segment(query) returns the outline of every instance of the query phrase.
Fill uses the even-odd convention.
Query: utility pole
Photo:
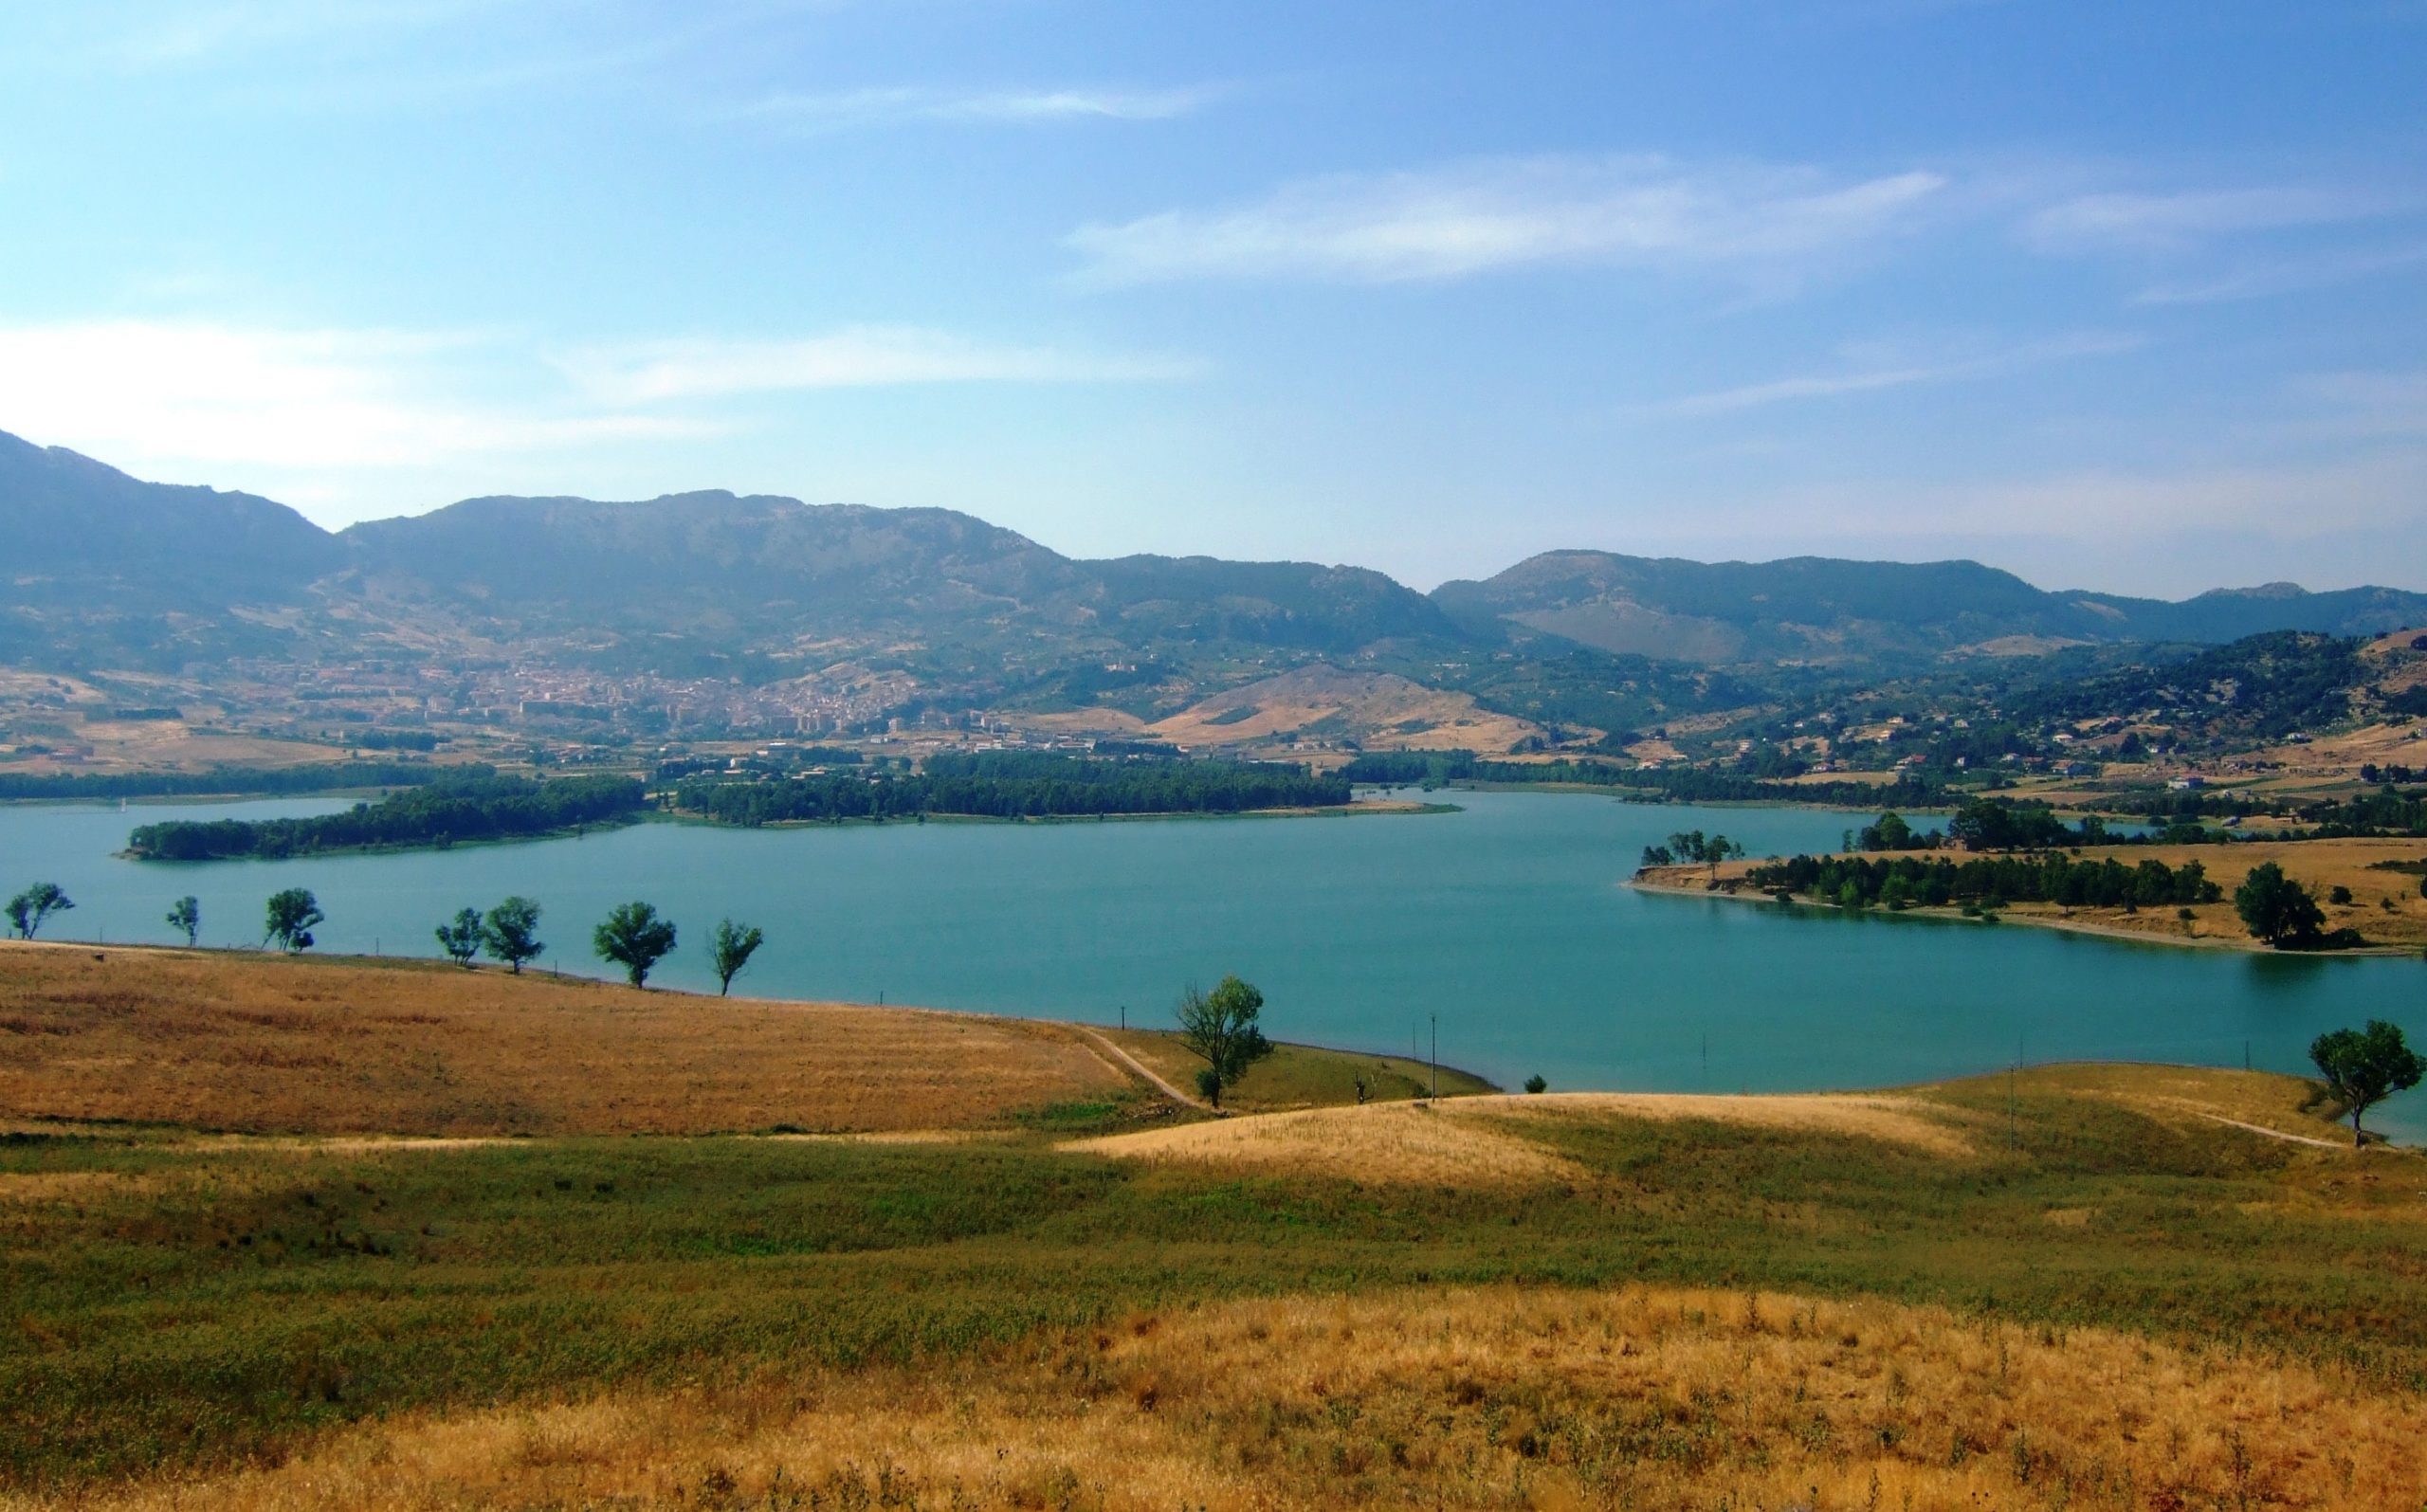
[[[1120,1026],[1125,1032],[1125,1004],[1120,1006]]]
[[[1432,1033],[1432,1060],[1431,1095],[1432,1099],[1437,1101],[1438,1091],[1437,1020],[1437,1011],[1430,1014]]]
[[[2022,1056],[2022,1036],[2017,1034],[2017,1055],[2009,1074],[2009,1138],[2010,1151],[2018,1151],[2018,1094],[2017,1089],[2018,1076]]]

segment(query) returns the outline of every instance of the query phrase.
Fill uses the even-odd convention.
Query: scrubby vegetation
[[[1453,783],[1577,786],[1624,790],[1626,795],[1649,800],[1684,803],[1774,801],[1825,805],[1879,803],[1884,796],[1899,806],[1926,807],[1946,802],[1946,792],[1933,784],[1906,779],[1890,785],[1848,781],[1787,783],[1747,774],[1693,767],[1649,768],[1563,757],[1545,761],[1495,760],[1463,751],[1361,754],[1341,769],[1341,776],[1359,785],[1398,786]]]
[[[2359,653],[2363,640],[2289,630],[2262,633],[2167,660],[2080,679],[2057,679],[2010,700],[2009,715],[2026,721],[2051,721],[2107,716],[2122,711],[2144,711],[2174,724],[2252,739],[2272,739],[2334,722],[2351,715],[2353,687],[2366,681]]]

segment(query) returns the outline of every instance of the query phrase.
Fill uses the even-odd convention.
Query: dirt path
[[[1208,1112],[1217,1111],[1199,1099],[1184,1092],[1147,1066],[1131,1054],[1092,1029],[1082,1026],[1071,1027],[1102,1053],[1109,1056],[1121,1066],[1137,1075],[1177,1102]]]
[[[2197,1116],[2210,1121],[2230,1126],[2274,1139],[2328,1149],[2341,1150],[2354,1148],[2345,1142],[2286,1132],[2207,1112],[2199,1112]]]

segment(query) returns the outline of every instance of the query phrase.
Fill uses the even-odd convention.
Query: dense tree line
[[[296,795],[351,788],[421,786],[474,769],[420,763],[381,761],[317,764],[279,768],[225,766],[187,773],[60,774],[0,774],[0,800],[105,800],[158,796],[246,795]]]
[[[2378,835],[2401,836],[2427,835],[2427,789],[2388,787],[2345,799],[2291,805],[2293,813],[2320,838]],[[2246,817],[2284,812],[2286,805],[2281,796],[2204,790],[2145,794],[2119,794],[2101,803],[2121,811],[2186,820],[2198,817]]]
[[[2217,902],[2222,893],[2197,860],[2173,867],[2152,859],[2128,866],[2114,859],[2076,861],[2059,853],[2023,857],[1980,857],[1960,862],[1945,858],[1797,857],[1752,867],[1744,879],[1749,885],[1777,894],[1815,897],[1849,907],[1886,906],[1892,909],[1970,902],[1993,906],[2013,902],[2042,902],[2075,907],[2155,907]]]
[[[1227,813],[1276,808],[1341,806],[1351,801],[1350,784],[1341,778],[1313,774],[1301,766],[1214,761],[1131,760],[1106,761],[1049,754],[1007,752],[936,756],[919,774],[833,774],[758,782],[699,777],[683,781],[673,790],[677,808],[722,823],[746,826],[795,822],[907,819],[928,814],[1008,818],[1159,813]]]
[[[641,783],[628,776],[599,774],[537,781],[490,774],[448,778],[330,815],[255,821],[174,821],[139,827],[131,833],[128,849],[145,859],[191,861],[241,857],[280,857],[355,848],[422,846],[535,836],[593,825],[622,822],[636,816],[647,801]]]
[[[2300,817],[2314,827],[2312,838],[2384,836],[2427,836],[2427,789],[2399,790],[2387,786],[2374,792],[2359,794],[2345,800],[2310,806],[2303,810]]]
[[[1688,767],[1630,768],[1592,761],[1513,762],[1483,758],[1469,751],[1370,753],[1358,756],[1340,774],[1352,783],[1376,787],[1456,782],[1578,785],[1621,789],[1675,802],[1777,801],[1819,804],[1870,804],[1886,796],[1902,806],[1926,807],[1946,801],[1946,792],[1934,784],[1903,780],[1888,786],[1855,782],[1783,783],[1743,774]]]

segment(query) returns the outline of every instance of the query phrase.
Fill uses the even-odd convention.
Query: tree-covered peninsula
[[[749,781],[704,775],[681,781],[672,789],[675,807],[684,812],[732,825],[912,819],[926,815],[1012,819],[1174,813],[1224,814],[1281,809],[1339,808],[1352,801],[1349,782],[1291,764],[1145,758],[1104,760],[1045,753],[1001,752],[932,756],[919,773],[837,773]]]
[[[130,834],[128,850],[139,859],[177,861],[282,857],[350,850],[423,847],[535,837],[633,820],[648,807],[643,784],[630,776],[603,774],[536,780],[476,770],[332,814],[263,820],[172,821],[139,827]]]

